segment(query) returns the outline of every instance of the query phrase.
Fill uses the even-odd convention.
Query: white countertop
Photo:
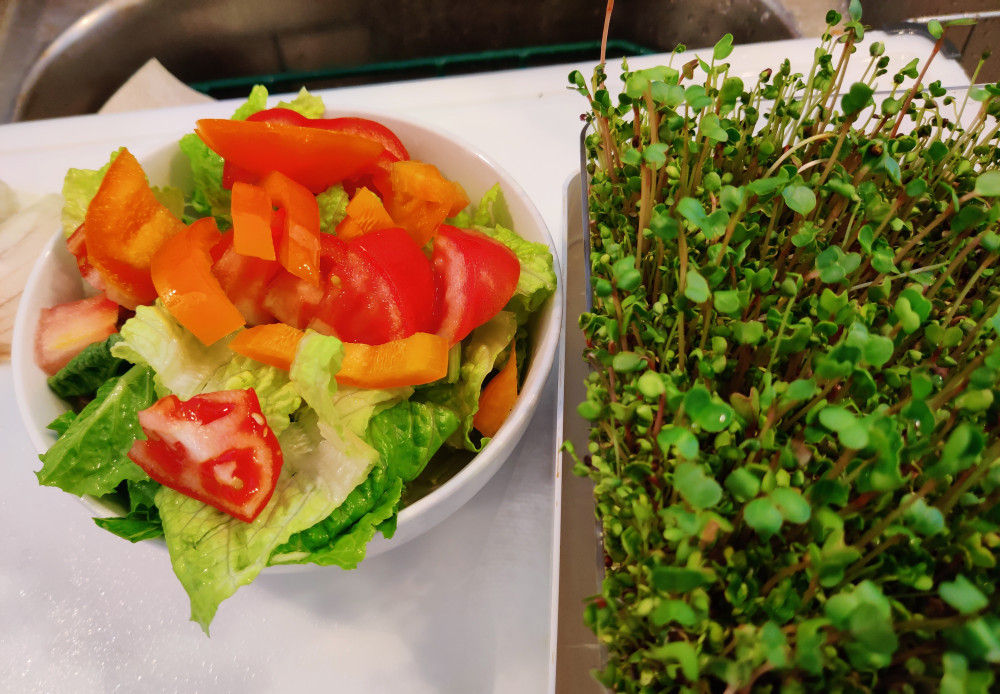
[[[554,619],[559,505],[555,456],[563,417],[556,363],[532,425],[506,465],[473,500],[447,521],[402,547],[362,563],[354,572],[329,569],[263,576],[222,605],[208,640],[188,617],[187,597],[173,576],[162,545],[127,543],[92,525],[81,502],[58,490],[39,487],[33,473],[39,465],[16,411],[9,364],[0,364],[0,438],[5,448],[0,469],[0,686],[5,692],[215,692],[338,691],[532,694],[555,691]],[[387,111],[447,130],[479,148],[509,172],[531,196],[555,239],[561,262],[567,258],[564,198],[567,181],[579,166],[580,115],[588,104],[566,87],[569,70],[578,68],[589,74],[591,65],[570,65],[320,92],[329,108]],[[173,141],[200,117],[229,116],[232,102],[0,126],[0,179],[29,195],[58,191],[67,167],[100,167],[113,149],[126,144],[139,158]],[[779,56],[793,57],[795,70],[808,68],[815,40],[740,47],[729,59],[751,79]],[[900,62],[928,55],[929,42],[916,37],[887,37],[886,42]],[[932,75],[950,85],[966,79],[956,64],[941,60]],[[656,64],[658,56],[632,60],[635,67]],[[592,526],[562,532],[591,532]]]

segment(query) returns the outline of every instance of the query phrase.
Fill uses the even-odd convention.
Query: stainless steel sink
[[[0,0],[0,122],[93,112],[140,66],[154,56],[184,82],[219,85],[227,78],[244,90],[243,79],[285,80],[281,87],[321,86],[406,78],[450,71],[487,70],[595,57],[604,19],[604,2],[572,0],[517,0],[457,3],[452,0],[277,0]],[[711,0],[702,4],[677,0],[617,0],[612,25],[612,38],[628,49],[670,51],[679,41],[695,48],[712,44],[729,31],[740,44],[803,35],[803,23],[821,17],[819,10],[785,11],[785,4],[812,5],[808,0]]]

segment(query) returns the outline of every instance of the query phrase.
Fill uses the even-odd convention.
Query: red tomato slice
[[[333,185],[361,172],[376,160],[384,148],[380,143],[352,133],[275,122],[219,119],[203,119],[198,121],[196,132],[209,147],[233,165],[261,179],[272,171],[279,171],[307,188],[315,195]]]
[[[432,261],[440,299],[441,321],[437,333],[447,338],[452,345],[460,341],[476,328],[491,319],[507,304],[516,289],[520,272],[520,263],[515,253],[503,244],[477,231],[456,228],[449,225],[441,225],[433,241]]]
[[[283,457],[277,438],[264,419],[256,393],[251,389],[205,393],[184,401],[171,394],[137,415],[147,440],[135,440],[128,456],[154,480],[245,522],[252,522],[271,499],[283,462]]]
[[[279,321],[302,331],[308,326],[325,294],[324,287],[319,284],[314,284],[296,276],[289,272],[282,270],[273,277],[266,287],[263,300],[263,307]]]
[[[417,332],[433,332],[436,327],[435,286],[430,261],[404,230],[397,227],[370,232],[338,246],[328,241],[327,261],[330,265],[330,284],[310,326],[319,332],[335,335],[346,342],[376,345],[407,337]]]
[[[369,232],[348,242],[348,246],[368,253],[381,270],[394,291],[403,319],[403,338],[415,332],[433,333],[437,330],[436,289],[431,262],[414,240],[404,229],[397,226]]]
[[[119,305],[102,295],[62,304],[41,310],[34,343],[34,357],[37,365],[48,375],[53,375],[90,344],[104,340],[117,331],[117,323],[119,316]]]
[[[265,260],[237,253],[234,246],[234,231],[230,230],[221,235],[220,240],[211,253],[216,259],[212,267],[212,271],[226,294],[244,317],[249,325],[258,325],[273,322],[275,318],[265,305],[264,301],[268,283],[283,270],[277,261]]]

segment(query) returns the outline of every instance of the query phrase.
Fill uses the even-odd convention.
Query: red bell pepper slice
[[[284,212],[284,220],[278,243],[277,258],[280,264],[293,274],[313,284],[319,284],[320,228],[319,208],[316,198],[303,186],[279,171],[272,171],[262,181],[261,186],[270,197],[272,204]]]
[[[197,122],[196,132],[207,146],[233,165],[261,179],[272,171],[279,171],[304,186],[314,194],[318,194],[331,186],[363,171],[374,162],[384,150],[383,144],[357,134],[276,122],[246,120],[202,119]]]
[[[358,117],[344,117],[311,119],[291,109],[277,107],[257,112],[248,117],[247,121],[276,123],[304,127],[310,127],[353,134],[381,144],[385,149],[363,172],[351,177],[354,184],[349,188],[357,188],[370,184],[384,194],[387,190],[390,170],[392,163],[410,158],[405,146],[392,130],[377,121]],[[240,168],[230,161],[224,163],[223,186],[228,189],[237,181],[254,182],[260,177],[251,172]]]
[[[111,164],[87,210],[85,219],[87,259],[102,279],[108,298],[130,309],[152,302],[157,295],[150,272],[150,265],[154,255],[165,241],[183,230],[186,226],[156,199],[137,160],[127,149],[123,149]]]
[[[520,263],[515,253],[505,245],[475,230],[460,229],[449,225],[441,225],[433,241],[432,261],[440,299],[441,323],[437,332],[448,339],[450,344],[460,342],[474,329],[494,317],[507,303],[515,292],[520,274]]]
[[[151,265],[152,279],[161,300],[168,311],[203,343],[209,345],[246,324],[243,316],[225,293],[212,271],[211,251],[221,238],[213,217],[206,217],[199,220],[163,244],[153,257]]]
[[[147,440],[136,440],[127,455],[155,481],[209,505],[244,522],[250,523],[258,516],[272,496],[283,464],[283,456],[277,438],[265,421],[256,393],[251,389],[203,393],[183,402],[174,395],[160,399],[149,408],[138,413],[139,422]]]

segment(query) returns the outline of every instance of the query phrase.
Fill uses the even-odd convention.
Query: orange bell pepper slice
[[[307,189],[279,171],[273,171],[265,177],[260,186],[270,197],[272,204],[283,210],[285,215],[282,231],[279,237],[277,256],[278,262],[293,274],[313,284],[319,284],[320,238],[320,221],[318,204],[314,195]]]
[[[459,213],[469,204],[469,198],[460,184],[446,179],[434,165],[414,160],[393,162],[390,175],[391,195],[387,196],[386,209],[393,220],[407,231],[422,248],[431,239],[444,220]]]
[[[390,388],[430,383],[447,375],[449,346],[447,340],[434,334],[417,332],[407,337],[376,345],[357,343],[344,343],[344,354],[341,367],[335,376],[337,383],[371,389]]]
[[[237,353],[286,371],[290,369],[299,344],[305,333],[292,326],[282,323],[272,323],[249,328],[238,333],[230,343],[230,348]]]
[[[271,227],[271,220],[273,209],[270,195],[260,186],[243,182],[235,182],[232,188],[231,206],[234,234],[234,249],[236,253],[266,260],[275,260],[276,256]]]
[[[510,357],[505,365],[486,385],[480,395],[478,409],[473,418],[473,426],[485,436],[493,438],[512,410],[517,398],[517,374],[516,351],[512,349]]]
[[[140,164],[127,149],[123,149],[111,164],[87,210],[85,219],[87,260],[100,277],[108,298],[130,309],[152,302],[158,296],[151,277],[150,267],[153,256],[164,243],[185,229],[185,225],[155,198]]]
[[[196,132],[206,145],[229,163],[249,173],[262,178],[272,171],[279,171],[305,187],[315,195],[329,187],[361,172],[374,162],[384,150],[383,144],[355,133],[322,129],[278,122],[219,119],[202,119],[197,122]]]
[[[214,218],[208,217],[197,221],[169,239],[158,249],[151,261],[151,277],[157,293],[168,311],[204,344],[210,345],[244,325],[244,317],[227,296],[212,271],[211,249],[221,239]]]
[[[362,187],[355,194],[348,203],[346,210],[347,215],[336,227],[336,235],[346,241],[372,231],[376,231],[397,226],[383,205],[381,198],[367,188]]]

